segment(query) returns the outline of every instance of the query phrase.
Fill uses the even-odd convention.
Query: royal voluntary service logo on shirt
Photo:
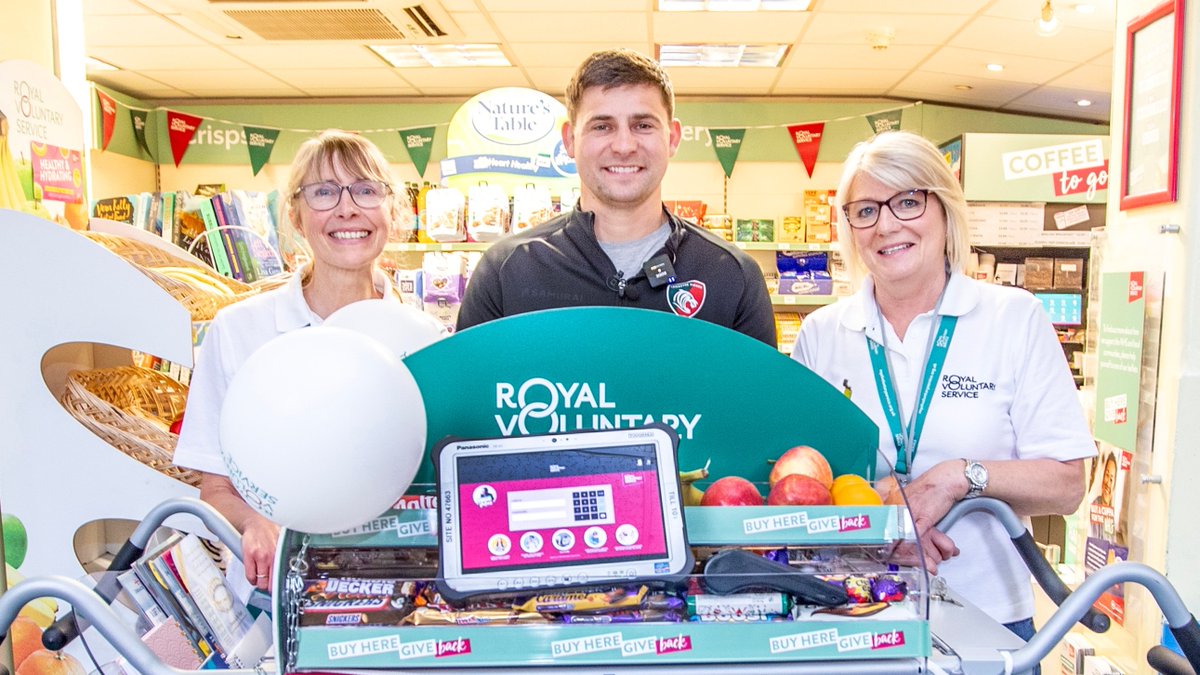
[[[963,398],[978,399],[981,392],[994,391],[996,387],[995,382],[977,381],[975,377],[967,375],[943,374],[941,380],[941,398]]]
[[[696,315],[702,307],[705,299],[706,287],[702,281],[691,280],[669,284],[667,288],[666,297],[671,310],[677,315],[690,318]]]

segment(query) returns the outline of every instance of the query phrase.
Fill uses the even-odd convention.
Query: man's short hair
[[[615,87],[637,85],[651,85],[659,90],[670,120],[674,118],[674,95],[670,79],[659,63],[637,52],[627,49],[597,51],[584,60],[572,78],[566,90],[566,104],[569,120],[574,123],[578,106],[586,90],[597,86],[607,90]]]

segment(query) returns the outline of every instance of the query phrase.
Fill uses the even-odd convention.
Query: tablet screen
[[[655,445],[637,443],[588,448],[554,449],[496,455],[459,456],[456,460],[461,537],[461,561],[463,575],[553,566],[560,567],[664,558],[668,549]]]

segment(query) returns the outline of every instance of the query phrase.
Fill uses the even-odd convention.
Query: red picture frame
[[[1181,92],[1184,0],[1167,0],[1145,14],[1136,18],[1128,24],[1126,46],[1124,132],[1123,140],[1124,160],[1121,178],[1120,210],[1176,201],[1180,99]]]

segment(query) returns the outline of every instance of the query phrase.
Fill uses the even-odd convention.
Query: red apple
[[[735,476],[728,476],[717,480],[705,491],[700,502],[700,506],[763,506],[763,499],[757,488],[749,481],[743,478]]]
[[[183,421],[183,414],[181,413],[169,426],[169,432],[176,435],[180,434]]]
[[[773,488],[776,483],[785,476],[792,474],[804,475],[819,481],[828,491],[831,487],[833,480],[832,470],[828,462],[820,452],[808,446],[798,446],[790,449],[781,455],[775,463],[769,477],[769,485]]]
[[[789,474],[780,479],[771,489],[767,501],[767,505],[827,505],[832,503],[830,491],[819,481],[808,476],[797,474]]]

